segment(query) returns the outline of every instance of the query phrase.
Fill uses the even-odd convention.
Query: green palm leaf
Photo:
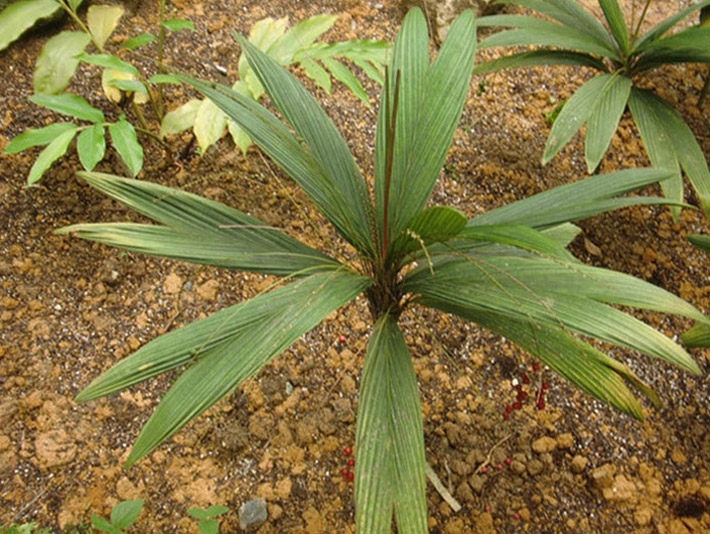
[[[80,237],[137,252],[235,269],[281,275],[290,275],[299,271],[332,270],[340,265],[337,261],[297,241],[281,231],[239,211],[195,195],[146,182],[97,173],[78,173],[92,186],[131,208],[165,226],[123,223],[113,224],[81,224],[60,229],[59,234],[75,233]]]
[[[509,55],[493,60],[481,63],[474,67],[473,74],[481,74],[511,68],[523,67],[541,65],[565,65],[591,67],[606,73],[607,68],[601,60],[591,55],[577,52],[558,50],[549,50],[541,49]]]
[[[710,0],[704,0],[700,2],[693,3],[688,7],[665,19],[643,35],[634,43],[634,52],[639,52],[644,50],[646,46],[650,45],[655,42],[674,26],[693,12],[710,5]]]
[[[342,213],[341,218],[345,226],[346,234],[360,251],[373,252],[370,231],[370,222],[372,218],[365,183],[341,135],[310,93],[287,71],[276,62],[245,39],[240,40],[250,65],[269,95],[273,103],[310,149],[310,154],[327,179],[322,185],[327,186],[331,203],[330,210]]]
[[[428,532],[427,521],[425,487],[425,455],[420,402],[416,378],[410,355],[398,326],[393,318],[386,314],[376,325],[369,343],[361,383],[356,442],[357,461],[355,475],[356,525],[358,534],[390,534],[393,511],[399,532],[403,534],[417,534]]]
[[[630,78],[620,75],[613,75],[600,95],[588,119],[587,124],[585,146],[585,156],[588,172],[593,173],[610,145],[612,137],[617,128],[620,119],[625,109],[631,91],[632,83]]]
[[[369,282],[367,278],[343,272],[318,274],[292,283],[280,290],[256,298],[221,312],[224,323],[213,322],[209,325],[214,327],[210,334],[205,324],[200,325],[200,333],[212,336],[199,345],[186,334],[194,333],[200,323],[191,324],[191,331],[161,338],[129,358],[123,367],[116,366],[108,377],[97,379],[80,399],[85,400],[124,385],[135,372],[146,374],[146,367],[154,374],[157,369],[164,370],[185,363],[186,356],[190,356],[189,365],[163,398],[138,437],[126,462],[130,466],[176,432],[184,425],[232,391],[300,337],[321,322],[328,314],[353,298],[368,287]],[[184,340],[193,350],[187,353],[184,349],[171,354],[171,359],[166,362],[166,348],[180,340]],[[227,337],[220,330],[221,323],[231,332]],[[218,343],[213,340],[222,337]]]
[[[397,116],[390,190],[389,217],[389,237],[394,237],[404,230],[425,204],[445,159],[449,143],[457,126],[469,86],[474,57],[475,23],[472,11],[464,12],[453,24],[433,64],[429,65],[426,23],[420,10],[411,10],[403,24],[402,37],[396,41],[392,65],[389,74],[390,97],[394,100],[394,90],[400,77],[399,107]],[[385,159],[384,125],[386,109],[392,109],[392,104],[388,105],[382,99],[378,124],[378,143],[376,148],[375,185],[378,218],[381,225],[384,219]]]
[[[467,226],[488,225],[503,223],[525,225],[540,229],[587,218],[606,211],[636,205],[673,204],[673,201],[652,197],[618,197],[624,194],[671,177],[671,171],[663,169],[629,169],[607,174],[598,175],[576,182],[555,188],[493,210],[468,220]]]

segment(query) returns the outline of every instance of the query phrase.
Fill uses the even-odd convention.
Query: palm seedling
[[[141,181],[94,173],[80,174],[91,186],[161,224],[81,224],[60,230],[87,239],[153,255],[282,277],[280,287],[157,338],[104,373],[77,396],[82,401],[105,396],[172,369],[185,368],[155,410],[133,446],[126,464],[134,463],[233,390],[335,310],[361,293],[368,299],[374,323],[362,372],[356,436],[355,503],[358,533],[389,533],[394,517],[400,533],[426,533],[425,452],[417,381],[408,348],[397,321],[409,306],[426,306],[474,321],[513,340],[588,393],[639,419],[643,408],[627,386],[634,386],[655,403],[658,397],[624,365],[584,342],[577,334],[634,349],[698,373],[700,369],[681,347],[650,327],[607,303],[681,314],[706,323],[705,317],[690,305],[659,288],[632,277],[580,263],[564,248],[579,230],[569,222],[622,206],[669,202],[662,199],[619,196],[669,176],[666,170],[635,169],[597,177],[566,185],[471,219],[451,207],[426,205],[443,164],[468,91],[474,58],[475,22],[471,11],[457,18],[433,64],[430,59],[426,20],[419,10],[411,10],[405,19],[394,46],[378,116],[373,191],[369,190],[343,139],[314,99],[291,74],[243,38],[241,42],[255,74],[288,126],[252,99],[226,87],[181,76],[234,120],[274,162],[294,179],[357,255],[343,263],[244,213],[198,196]]]
[[[482,18],[477,21],[478,26],[499,26],[512,28],[491,35],[478,44],[479,49],[506,46],[539,45],[537,49],[510,55],[478,65],[475,72],[482,73],[507,68],[537,65],[569,65],[594,69],[599,73],[583,84],[565,104],[554,123],[547,140],[542,160],[543,165],[552,159],[586,123],[585,156],[588,173],[594,172],[608,148],[619,121],[628,105],[652,165],[673,171],[671,177],[660,184],[665,196],[680,202],[683,196],[682,168],[692,185],[706,215],[710,215],[710,172],[701,149],[692,132],[675,109],[652,91],[641,87],[642,76],[650,70],[669,64],[700,62],[710,64],[710,27],[691,27],[667,36],[669,31],[694,12],[710,5],[710,0],[695,3],[667,18],[643,34],[638,35],[651,0],[646,1],[637,22],[633,13],[629,25],[625,20],[617,0],[598,0],[608,28],[573,0],[499,0],[503,4],[514,4],[529,8],[552,20],[522,15],[496,15]],[[673,206],[672,212],[677,218],[680,208]]]

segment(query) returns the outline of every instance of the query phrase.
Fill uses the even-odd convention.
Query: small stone
[[[683,464],[687,462],[687,457],[679,447],[675,447],[671,453],[671,459],[674,463],[679,464]]]
[[[598,489],[602,490],[611,486],[614,480],[614,475],[616,471],[615,467],[611,464],[605,464],[593,470],[591,474],[591,479],[594,486]]]
[[[334,416],[333,411],[328,408],[324,408],[320,413],[318,419],[318,427],[323,434],[328,435],[334,434],[337,428],[334,422]]]
[[[305,530],[307,534],[320,534],[324,532],[325,525],[323,519],[321,515],[314,507],[310,507],[304,512],[302,516],[306,523],[306,527]]]
[[[557,436],[556,440],[557,448],[565,450],[566,449],[570,449],[574,444],[574,436],[570,433],[564,433]]]
[[[282,516],[283,512],[283,508],[280,506],[276,504],[269,504],[268,508],[269,512],[269,515],[273,521],[277,520]]]
[[[128,478],[124,476],[117,482],[116,487],[116,493],[118,497],[122,500],[133,500],[141,498],[141,490],[134,485]]]
[[[290,478],[286,477],[277,483],[274,492],[277,498],[285,500],[289,497],[293,486],[292,482]]]
[[[530,475],[535,476],[543,471],[544,465],[541,461],[534,459],[527,463],[527,470]]]
[[[689,531],[682,521],[679,519],[675,519],[670,522],[667,530],[668,534],[689,534]]]
[[[265,499],[261,498],[262,499],[256,499],[245,502],[239,509],[239,523],[242,530],[256,529],[267,520],[267,507]]]
[[[549,436],[544,436],[532,442],[532,448],[536,453],[540,454],[545,453],[549,453],[553,451],[557,448],[557,441]]]
[[[634,520],[637,526],[645,526],[649,525],[653,516],[653,512],[650,508],[645,506],[641,506],[635,510],[634,515]]]
[[[11,442],[9,437],[3,434],[0,434],[0,451],[4,451],[10,447]]]
[[[61,429],[56,429],[45,433],[39,434],[35,440],[35,453],[40,469],[47,469],[67,464],[74,460],[77,452],[77,446],[65,431]]]
[[[175,273],[171,273],[167,277],[163,283],[162,287],[163,291],[167,294],[177,294],[180,290],[182,286],[182,278]]]
[[[206,301],[211,301],[215,300],[218,291],[220,286],[218,281],[214,280],[209,280],[201,285],[197,286],[196,291],[199,298]]]
[[[469,484],[464,480],[456,489],[455,496],[459,499],[466,502],[471,502],[475,499],[471,488]]]
[[[511,471],[517,475],[521,475],[525,473],[526,469],[526,467],[524,463],[517,460],[513,460],[510,465],[510,467]]]
[[[496,531],[494,526],[492,514],[485,512],[480,514],[475,522],[475,534],[495,534]]]
[[[476,493],[480,493],[482,489],[485,482],[485,479],[479,475],[475,474],[469,478],[469,482],[470,486]]]
[[[571,469],[573,473],[578,474],[582,473],[586,468],[588,464],[589,460],[585,456],[579,455],[575,455],[571,462]]]
[[[636,499],[638,491],[636,484],[631,480],[627,479],[622,473],[616,476],[612,485],[603,489],[602,494],[606,500],[616,502],[624,502],[633,501]]]

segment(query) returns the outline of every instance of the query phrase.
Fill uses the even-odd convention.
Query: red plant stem
[[[396,125],[399,95],[400,76],[401,70],[396,72],[395,89],[391,113],[389,106],[389,77],[386,78],[386,88],[387,96],[386,101],[387,105],[386,112],[386,147],[385,176],[383,208],[384,209],[383,220],[382,251],[382,262],[384,263],[387,253],[388,244],[389,222],[389,198],[392,174],[394,145],[396,130]]]

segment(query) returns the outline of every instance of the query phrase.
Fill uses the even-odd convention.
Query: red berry
[[[518,383],[516,385],[515,383],[515,388],[519,391],[523,390],[522,389],[522,384]]]
[[[348,474],[348,482],[353,482],[354,478],[354,474],[351,470]]]
[[[342,344],[346,342],[346,336],[341,334],[338,338],[338,342]]]
[[[342,451],[342,455],[345,457],[346,457],[352,454],[352,448],[348,446],[345,446]]]
[[[519,513],[518,514],[517,512],[513,514],[513,518],[517,521],[520,520],[521,517]]]
[[[349,469],[346,467],[345,467],[341,469],[341,473],[343,476],[347,476],[349,472]]]
[[[496,468],[498,471],[502,471],[503,470],[503,466],[502,464],[498,464],[496,467]]]
[[[504,462],[506,465],[510,465],[512,462],[511,458],[507,457],[508,458],[505,458]]]
[[[484,474],[487,473],[488,469],[487,466],[482,466],[480,469],[480,473]]]
[[[487,505],[485,505],[483,509],[484,511],[484,512],[488,513],[490,511],[490,507]]]
[[[521,402],[525,400],[527,396],[527,392],[523,391],[519,391],[516,397],[517,397],[517,400]]]
[[[510,413],[513,409],[514,408],[510,405],[506,405],[505,410],[506,413]]]
[[[527,374],[523,372],[521,375],[521,377],[522,383],[526,385],[530,383],[530,380]]]
[[[504,412],[502,415],[503,419],[506,420],[509,418],[509,414],[508,412]]]
[[[535,362],[532,366],[533,371],[536,372],[539,370],[539,365],[536,363]]]
[[[545,403],[544,399],[540,398],[537,403],[537,406],[538,410],[544,410],[545,407]]]
[[[349,467],[353,467],[355,464],[355,460],[352,458],[351,458],[347,460],[347,464]]]
[[[541,388],[542,386],[542,390],[546,390],[549,389],[549,383],[545,382],[543,382]]]
[[[515,410],[521,409],[522,406],[520,402],[514,402],[512,406]]]

